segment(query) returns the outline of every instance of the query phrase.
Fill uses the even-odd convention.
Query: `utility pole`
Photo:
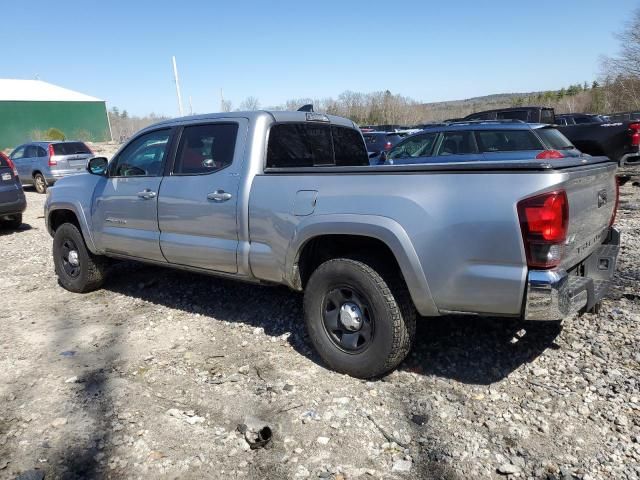
[[[225,111],[225,107],[223,95],[223,90],[221,87],[220,92],[220,112],[224,112]]]
[[[184,115],[183,110],[181,94],[180,89],[179,80],[175,56],[172,57],[173,66],[174,78],[176,86],[176,90],[179,110],[180,117]]]
[[[193,115],[192,98],[193,97],[189,96],[189,101],[190,115]]]

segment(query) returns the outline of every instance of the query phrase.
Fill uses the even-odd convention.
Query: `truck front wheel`
[[[70,223],[64,223],[56,229],[53,242],[53,253],[55,269],[60,283],[65,289],[77,293],[85,293],[98,289],[104,281],[106,268],[106,260],[102,257],[94,255],[87,248],[82,235],[76,226]]]
[[[408,355],[415,333],[415,310],[403,281],[398,272],[385,272],[381,276],[382,268],[373,269],[373,262],[366,259],[338,258],[324,262],[312,274],[305,288],[304,305],[306,327],[313,345],[324,362],[333,370],[361,378],[368,378],[381,375],[396,367]]]

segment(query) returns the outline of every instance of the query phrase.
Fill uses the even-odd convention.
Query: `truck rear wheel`
[[[381,375],[396,367],[408,354],[415,335],[415,310],[403,280],[397,272],[385,272],[384,276],[371,266],[372,262],[366,259],[338,258],[324,262],[312,274],[305,289],[304,304],[306,326],[311,340],[318,354],[329,367],[339,372],[362,378],[368,378]]]
[[[77,293],[85,293],[98,289],[104,281],[106,269],[106,260],[102,257],[94,255],[87,248],[82,235],[76,226],[70,223],[64,223],[56,229],[53,242],[53,253],[55,270],[61,285],[69,291]]]

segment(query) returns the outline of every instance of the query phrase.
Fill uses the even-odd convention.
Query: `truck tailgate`
[[[568,178],[558,186],[566,191],[569,205],[569,222],[562,267],[568,270],[582,261],[601,245],[608,234],[608,229],[616,204],[617,190],[615,173],[617,168],[616,164],[611,162],[594,165],[575,167],[564,171]]]

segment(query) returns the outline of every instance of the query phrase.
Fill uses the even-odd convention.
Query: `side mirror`
[[[108,164],[108,159],[104,157],[94,157],[89,160],[87,164],[87,171],[92,174],[96,175],[100,175],[102,176],[106,175]]]
[[[383,150],[384,151],[381,151],[379,158],[379,164],[385,164],[387,160],[388,156],[387,152]]]

